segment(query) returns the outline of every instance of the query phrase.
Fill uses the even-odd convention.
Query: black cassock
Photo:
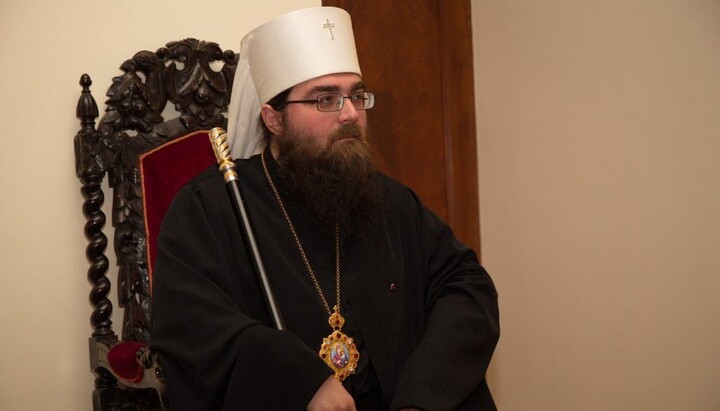
[[[172,411],[214,409],[241,410],[303,410],[323,381],[332,373],[317,354],[323,339],[331,332],[327,312],[319,298],[263,172],[259,156],[236,162],[259,247],[288,331],[273,330],[221,176],[215,167],[204,172],[181,190],[175,198],[162,225],[158,243],[158,258],[153,280],[151,346],[159,352]],[[424,206],[411,190],[386,176],[377,175],[382,189],[382,215],[359,237],[344,239],[341,248],[341,311],[347,320],[343,331],[355,340],[361,355],[357,373],[343,382],[361,411],[413,406],[429,410],[495,410],[484,376],[499,336],[497,296],[493,283],[472,252],[457,241],[448,226]],[[279,188],[281,196],[330,307],[335,304],[335,236],[323,230]],[[272,177],[279,186],[276,164],[269,153],[265,154]]]

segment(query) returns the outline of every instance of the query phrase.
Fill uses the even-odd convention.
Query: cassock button
[[[391,283],[390,286],[390,290],[393,291],[397,288],[397,287],[396,283]]]

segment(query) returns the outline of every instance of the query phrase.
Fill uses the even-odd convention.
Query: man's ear
[[[283,133],[283,116],[282,112],[274,109],[268,104],[263,104],[261,108],[261,115],[265,124],[270,132],[274,135],[278,135]]]

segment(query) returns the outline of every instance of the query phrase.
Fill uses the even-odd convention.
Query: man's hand
[[[334,376],[330,376],[324,382],[312,398],[307,407],[307,411],[354,411],[356,410],[353,398],[352,398],[339,381],[334,378]]]

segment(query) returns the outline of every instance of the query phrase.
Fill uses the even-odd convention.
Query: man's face
[[[289,195],[297,200],[329,232],[334,232],[336,225],[342,228],[343,236],[364,230],[375,217],[379,209],[379,193],[374,177],[375,167],[372,152],[367,140],[367,122],[365,110],[356,110],[351,102],[345,101],[340,111],[322,112],[317,110],[316,103],[289,104],[282,110],[272,112],[280,115],[275,124],[281,126],[274,130],[268,126],[273,133],[270,142],[273,156],[277,159],[281,181]],[[344,96],[365,90],[357,74],[334,74],[313,79],[295,86],[285,101],[314,100],[319,95],[327,93],[340,93]]]
[[[340,111],[320,112],[315,103],[288,104],[282,112],[283,135],[290,129],[294,132],[290,135],[300,135],[309,140],[302,143],[314,146],[319,150],[326,149],[335,144],[344,144],[357,138],[350,135],[336,135],[343,125],[356,124],[365,135],[367,124],[366,110],[357,110],[347,99]],[[344,96],[361,91],[366,91],[359,75],[352,73],[339,73],[318,77],[294,86],[287,99],[287,101],[316,99],[319,95],[329,93],[340,93]],[[277,144],[272,144],[273,153],[277,155]]]

